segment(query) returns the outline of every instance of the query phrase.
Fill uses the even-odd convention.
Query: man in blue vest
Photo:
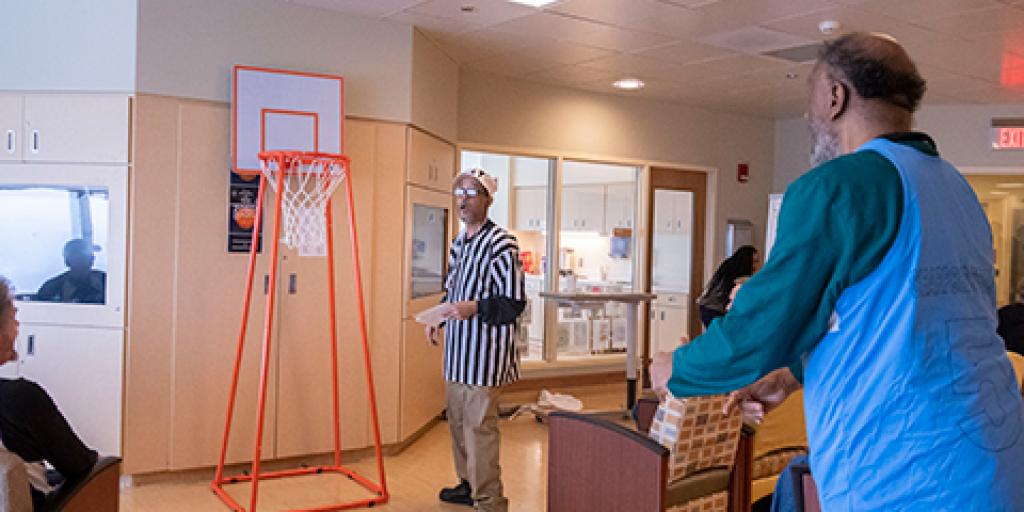
[[[690,344],[656,358],[651,369],[653,385],[678,397],[736,391],[733,400],[770,409],[803,384],[811,464],[824,511],[956,510],[1000,511],[1024,510],[1024,473],[1017,467],[1024,459],[1024,409],[1014,374],[997,331],[991,234],[983,210],[963,177],[939,155],[935,142],[925,134],[911,131],[912,119],[926,86],[903,47],[887,36],[854,32],[827,43],[810,77],[808,119],[814,139],[813,169],[788,187],[780,216],[777,242],[764,268],[741,288],[730,311]]]

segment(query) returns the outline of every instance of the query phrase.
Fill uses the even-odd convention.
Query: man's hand
[[[440,334],[442,330],[442,325],[435,326],[427,325],[425,328],[426,337],[430,344],[434,346],[438,346],[440,341]]]
[[[658,352],[653,356],[652,361],[649,367],[649,374],[653,391],[658,395],[659,399],[663,397],[668,393],[668,389],[667,385],[672,373],[672,352]]]
[[[476,301],[460,301],[452,304],[452,310],[449,314],[448,318],[453,318],[457,320],[466,320],[477,314],[478,304]]]
[[[763,419],[764,415],[784,402],[789,395],[801,388],[801,384],[797,381],[788,368],[781,368],[768,374],[759,380],[745,387],[731,393],[722,411],[724,415],[731,414],[738,406],[742,411],[744,417],[756,423],[760,423]]]

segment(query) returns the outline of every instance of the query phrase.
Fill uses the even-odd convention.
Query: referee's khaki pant
[[[458,477],[469,482],[473,492],[476,510],[487,512],[507,512],[509,502],[503,495],[503,489],[500,477],[499,454],[499,431],[497,423],[498,403],[501,388],[476,386],[446,381],[447,420],[450,429],[454,462]]]

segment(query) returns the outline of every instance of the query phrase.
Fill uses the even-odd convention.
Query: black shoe
[[[474,502],[472,498],[472,491],[469,482],[465,480],[462,480],[456,487],[443,488],[438,495],[441,501],[454,504],[473,506]]]

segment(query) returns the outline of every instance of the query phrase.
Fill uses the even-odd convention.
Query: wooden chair
[[[563,412],[550,415],[548,491],[548,510],[554,512],[619,512],[623,511],[638,512],[741,511],[730,500],[733,496],[731,484],[743,485],[746,479],[733,477],[733,468],[740,435],[739,417],[728,420],[732,427],[723,430],[719,421],[722,396],[687,399],[687,419],[693,419],[681,432],[679,440],[671,450],[652,440],[645,434],[596,417]],[[730,455],[722,459],[723,449]]]
[[[65,481],[58,490],[48,497],[42,511],[47,512],[117,512],[119,508],[119,486],[121,459],[117,457],[101,457],[87,475],[77,479]]]

